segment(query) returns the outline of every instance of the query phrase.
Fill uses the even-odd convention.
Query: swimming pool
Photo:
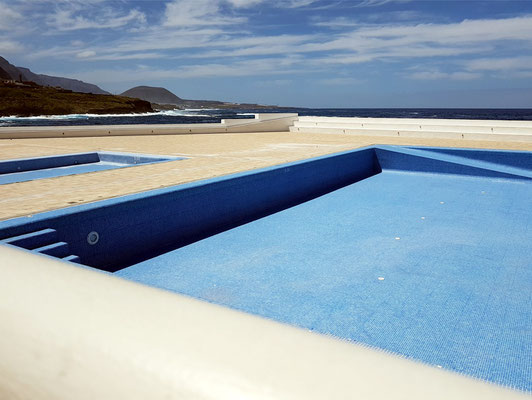
[[[113,152],[108,152],[100,151],[98,152],[93,152],[70,154],[63,154],[50,156],[0,161],[0,184],[15,183],[47,178],[71,175],[128,167],[140,164],[149,164],[168,161],[182,160],[182,157],[159,156]]]
[[[0,236],[4,241],[35,251],[59,242],[67,247],[58,257],[75,256],[83,264],[115,273],[122,277],[380,349],[513,388],[531,391],[531,287],[530,200],[532,196],[532,153],[380,146],[184,185],[2,222]]]

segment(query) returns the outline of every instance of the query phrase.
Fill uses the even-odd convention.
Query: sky
[[[99,85],[104,90],[119,93],[138,85],[163,86],[182,98],[246,102],[285,106],[332,108],[436,107],[453,108],[465,107],[532,108],[532,1],[490,1],[328,0],[150,0],[140,1],[118,0],[0,0],[0,55],[16,65],[30,68],[33,72],[75,78]]]

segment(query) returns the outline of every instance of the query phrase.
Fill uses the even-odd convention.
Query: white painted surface
[[[148,287],[7,246],[0,246],[0,399],[56,400],[113,399],[303,399],[409,399],[508,399],[529,398],[524,394],[471,379],[373,350],[211,304]]]
[[[305,116],[299,118],[290,129],[291,132],[336,134],[346,134],[362,136],[370,136],[428,138],[476,140],[504,140],[511,141],[532,142],[532,121],[473,120],[435,119],[411,119],[389,118],[357,118],[317,117]]]

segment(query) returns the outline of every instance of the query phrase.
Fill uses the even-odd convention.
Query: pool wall
[[[82,164],[95,163],[100,161],[98,153],[94,152],[89,153],[71,154],[23,159],[17,159],[4,161],[0,162],[0,174],[6,174],[30,171],[45,169],[62,167],[77,164]]]
[[[502,178],[524,180],[532,179],[530,168],[532,164],[532,152],[502,151],[493,151],[489,150],[477,151],[465,149],[412,148],[390,147],[386,148],[382,147],[375,150],[382,169],[460,175],[494,178]]]
[[[390,146],[378,146],[293,163],[123,197],[0,222],[0,243],[10,244],[111,272],[278,211],[380,173],[383,169],[526,180],[532,179],[531,171],[514,167],[532,163],[531,153],[521,152],[493,152],[493,162],[471,159],[467,150],[453,154],[437,153],[428,148],[423,150]],[[91,235],[97,238],[89,244]]]

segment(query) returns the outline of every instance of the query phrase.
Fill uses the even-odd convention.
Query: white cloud
[[[86,50],[86,51],[79,52],[76,56],[78,58],[85,58],[92,57],[96,55],[96,52],[90,50]]]
[[[454,80],[461,81],[477,79],[482,77],[482,74],[463,71],[451,72],[449,73],[435,70],[433,71],[421,71],[412,73],[406,77],[417,80]]]
[[[321,71],[343,66],[374,62],[395,62],[401,69],[399,62],[411,63],[414,58],[420,63],[436,58],[442,70],[407,71],[411,79],[441,79],[464,80],[477,78],[488,71],[513,71],[525,76],[531,68],[526,68],[525,63],[532,63],[530,56],[495,59],[488,57],[504,46],[505,51],[529,51],[532,47],[532,16],[498,19],[465,20],[460,22],[423,24],[407,23],[401,18],[415,18],[413,13],[397,15],[393,22],[357,24],[356,20],[337,16],[349,14],[330,13],[336,17],[327,19],[323,15],[307,24],[340,29],[324,33],[322,29],[305,29],[303,34],[274,34],[273,30],[257,29],[253,19],[262,9],[256,12],[255,8],[260,4],[268,9],[277,8],[305,7],[315,4],[315,0],[175,0],[159,3],[158,13],[149,14],[149,7],[143,7],[144,13],[124,0],[111,2],[102,0],[45,0],[23,1],[12,0],[17,4],[27,4],[28,21],[46,21],[48,25],[35,23],[44,34],[52,32],[59,38],[52,46],[40,46],[37,41],[27,58],[49,57],[63,59],[112,62],[127,60],[160,60],[157,65],[176,65],[175,70],[152,67],[161,77],[226,76],[233,74],[282,74],[289,70]],[[12,52],[21,46],[11,35],[0,42],[0,51]],[[388,2],[384,0],[349,2],[348,7],[363,6],[375,6]],[[355,83],[344,78],[331,78],[326,84],[340,84]],[[85,29],[82,43],[70,32]],[[461,60],[463,54],[479,58],[468,62]],[[20,14],[22,8],[10,6],[9,10]],[[114,79],[125,79],[106,69]],[[108,79],[102,75],[96,82]],[[111,32],[100,32],[109,28]],[[456,69],[461,71],[443,72]],[[193,66],[183,65],[192,62]]]
[[[90,18],[82,13],[85,9],[78,7],[65,8],[57,9],[54,14],[48,16],[47,21],[48,25],[59,31],[69,31],[87,29],[110,29],[123,27],[132,23],[138,23],[142,24],[146,22],[146,18],[145,14],[135,9],[131,10],[126,14],[121,13],[118,11],[110,8],[106,8],[93,12]]]
[[[426,43],[432,43],[442,45],[453,45],[506,40],[532,40],[532,16],[501,19],[467,20],[458,23],[440,24],[424,24],[374,27],[362,28],[352,33],[351,38],[360,38],[373,39],[395,44]]]
[[[24,45],[18,42],[4,38],[0,35],[0,55],[5,54],[12,54],[21,53],[24,51],[25,47]]]
[[[358,2],[357,7],[372,7],[384,5],[386,4],[395,2],[396,3],[405,3],[413,0],[364,0]]]
[[[111,61],[132,60],[136,60],[159,59],[164,58],[164,55],[160,53],[139,53],[127,54],[113,53],[102,55],[97,55],[97,53],[93,51],[88,50],[84,52],[83,56],[79,57],[81,53],[77,55],[78,58],[82,58],[87,59],[91,61]]]
[[[210,26],[233,24],[244,22],[245,18],[223,16],[221,13],[220,2],[215,0],[174,0],[166,5],[164,26],[173,27]],[[242,1],[241,4],[245,3],[249,4],[249,2]]]
[[[477,71],[501,71],[524,70],[532,70],[532,56],[516,56],[518,57],[498,58],[484,58],[468,61],[464,64],[468,70]]]
[[[216,26],[237,24],[246,22],[247,18],[224,14],[223,4],[236,9],[247,8],[251,8],[260,4],[268,3],[272,6],[282,8],[297,8],[306,6],[316,2],[318,0],[280,0],[269,2],[265,0],[173,0],[166,5],[164,25],[172,27]]]
[[[17,25],[22,18],[21,13],[7,5],[6,3],[0,1],[0,31],[5,30],[9,30],[13,27]]]
[[[317,83],[329,86],[329,85],[333,85],[348,86],[357,85],[363,82],[363,80],[355,78],[347,77],[336,77],[334,78],[330,78],[318,80]]]
[[[295,8],[304,7],[312,4],[317,2],[319,0],[276,0],[272,1],[262,0],[225,0],[226,2],[235,7],[240,8],[245,8],[255,6],[261,3],[268,3],[274,7],[283,8]]]
[[[219,64],[215,63],[187,65],[169,69],[158,69],[147,66],[138,66],[133,69],[97,69],[77,73],[71,77],[99,84],[104,84],[125,82],[146,81],[152,81],[172,79],[202,78],[213,77],[231,77],[275,75],[292,74],[296,72],[302,72],[297,67],[301,61],[296,57],[287,57],[283,58],[271,58],[241,61],[230,64]],[[49,70],[47,73],[51,75],[58,74]]]
[[[263,2],[265,0],[227,0],[229,4],[230,4],[235,7],[240,8],[244,8],[254,6],[259,4]]]
[[[312,4],[317,2],[317,0],[279,0],[276,4],[277,6],[289,8],[295,8],[304,7]]]

